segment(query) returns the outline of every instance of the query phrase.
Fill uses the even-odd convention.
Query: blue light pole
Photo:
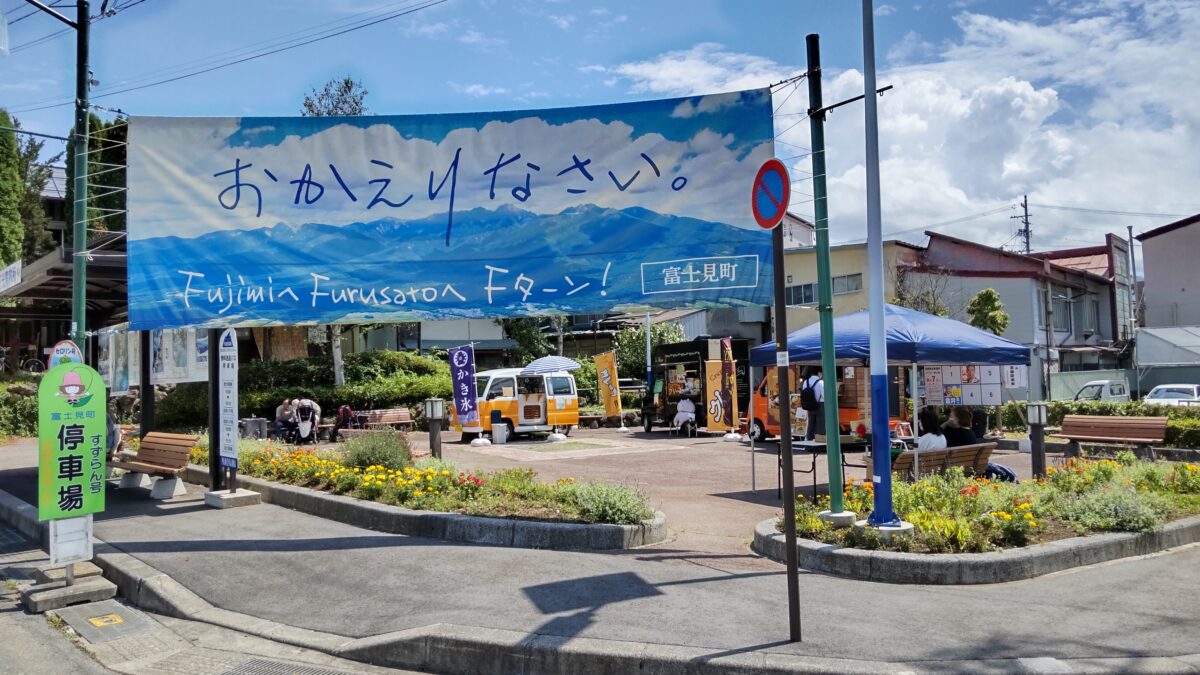
[[[874,508],[868,519],[871,526],[895,526],[900,523],[893,510],[886,342],[885,336],[884,267],[881,216],[876,82],[873,23],[873,0],[863,0],[864,89],[867,210],[867,253],[870,347],[870,364],[872,481],[875,485]]]

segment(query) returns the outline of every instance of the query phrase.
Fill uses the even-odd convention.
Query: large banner
[[[618,373],[614,351],[610,351],[593,356],[597,373],[599,393],[604,405],[606,417],[620,416],[622,412],[622,403],[620,395]]]
[[[707,422],[707,431],[732,431],[737,427],[735,388],[731,379],[727,380],[725,376],[725,362],[710,360],[704,362],[705,378],[704,390]]]
[[[749,195],[758,167],[774,154],[771,97],[765,90],[603,106],[512,112],[407,116],[239,118],[132,118],[128,157],[129,316],[131,329],[332,323],[601,312],[655,308],[767,306],[771,300],[771,235],[753,222]]]

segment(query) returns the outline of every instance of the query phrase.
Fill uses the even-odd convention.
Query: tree
[[[126,205],[126,155],[127,121],[118,118],[107,122],[92,113],[88,115],[88,167],[87,229],[92,230],[124,231],[126,227],[125,209]],[[74,192],[74,140],[68,140],[66,149],[67,184],[65,191],[65,215],[68,225],[73,224]]]
[[[0,130],[0,268],[21,258],[24,230],[20,215],[20,205],[24,192],[24,188],[20,172],[20,159],[16,134],[12,131]],[[6,110],[0,108],[0,126],[9,129],[14,128],[14,123]]]
[[[978,292],[967,305],[966,312],[970,317],[969,323],[973,326],[1000,335],[1004,333],[1009,323],[1009,315],[1004,309],[1004,305],[997,291],[991,288],[987,288]]]
[[[305,116],[361,116],[367,112],[364,100],[368,92],[360,82],[347,75],[346,77],[329,80],[320,91],[315,88],[304,97],[301,114]]]
[[[54,248],[54,239],[47,227],[48,220],[41,196],[52,176],[51,165],[62,160],[62,151],[45,162],[39,160],[45,142],[37,137],[24,135],[17,138],[20,174],[22,178],[23,190],[19,206],[20,216],[23,226],[22,260],[26,263],[32,262]],[[13,128],[20,129],[20,121],[13,118]]]
[[[918,275],[913,274],[906,268],[900,267],[895,270],[894,280],[895,296],[890,300],[892,304],[938,316],[948,316],[951,312],[945,300],[947,280],[944,275],[933,272],[923,272]]]
[[[301,113],[304,116],[358,116],[366,113],[364,100],[368,92],[362,87],[361,83],[348,76],[340,79],[335,78],[326,83],[321,90],[315,88],[303,98]],[[330,349],[333,360],[335,384],[344,383],[344,366],[341,347],[341,326],[331,325],[329,329]]]
[[[541,357],[551,354],[553,350],[542,329],[541,323],[538,319],[527,317],[514,317],[495,320],[503,329],[507,337],[515,341],[517,345],[511,352],[512,356],[519,362],[524,364]]]
[[[644,379],[646,370],[646,349],[645,344],[646,336],[644,326],[623,328],[615,337],[615,348],[619,377]],[[675,322],[665,322],[651,325],[650,335],[652,348],[660,345],[684,341],[684,335],[681,326]]]

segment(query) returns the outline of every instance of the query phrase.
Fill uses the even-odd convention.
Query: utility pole
[[[59,13],[39,0],[24,0],[31,5],[77,31],[75,122],[73,136],[74,174],[73,178],[72,233],[73,270],[72,279],[72,314],[71,337],[78,345],[84,345],[86,338],[86,257],[83,253],[87,248],[86,224],[87,218],[88,155],[88,95],[90,77],[88,53],[89,47],[89,3],[85,0],[76,0],[77,15],[74,21]]]
[[[825,385],[824,409],[830,510],[821,517],[838,526],[853,525],[855,514],[845,512],[841,466],[841,455],[837,389],[837,371],[833,325],[832,296],[832,278],[829,245],[824,128],[826,113],[823,102],[819,40],[818,34],[809,34],[806,39],[808,68],[809,110],[814,203],[815,239],[818,285],[818,306],[821,338],[822,368]]]
[[[1139,324],[1139,301],[1137,291],[1137,270],[1134,246],[1135,242],[1131,224],[1127,227],[1128,237],[1128,260],[1131,272],[1129,287],[1130,304],[1129,331],[1128,338],[1133,341],[1133,367],[1135,379],[1135,390],[1139,399],[1142,393],[1140,387],[1140,373],[1137,362],[1137,336],[1136,331]]]
[[[1023,215],[1009,217],[1020,219],[1023,227],[1017,232],[1024,239],[1024,253],[1027,255],[1031,253],[1031,231],[1029,218],[1028,201],[1027,195],[1024,195],[1022,201]]]

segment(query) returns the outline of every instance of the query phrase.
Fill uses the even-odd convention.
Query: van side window
[[[560,396],[571,395],[575,393],[572,384],[571,377],[553,377],[549,378],[550,394],[556,396]]]
[[[507,378],[495,378],[492,382],[489,388],[486,399],[489,400],[501,397],[510,398],[515,395],[515,380],[511,377]]]
[[[1122,384],[1111,384],[1109,387],[1110,394],[1114,396],[1122,396],[1126,394],[1125,386]]]

